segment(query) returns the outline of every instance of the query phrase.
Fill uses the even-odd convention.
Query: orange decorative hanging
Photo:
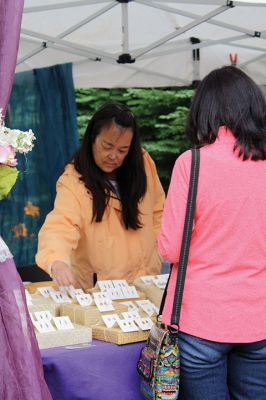
[[[232,54],[231,52],[229,55],[230,61],[232,66],[236,66],[238,61],[238,54],[236,53]]]

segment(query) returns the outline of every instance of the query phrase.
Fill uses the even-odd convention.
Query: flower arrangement
[[[16,157],[17,152],[25,154],[32,150],[33,146],[33,141],[36,139],[32,130],[27,131],[23,131],[15,129],[11,129],[4,126],[4,122],[2,114],[2,109],[0,109],[0,200],[4,198],[9,192],[15,183],[18,175],[18,171],[16,167],[18,163]]]

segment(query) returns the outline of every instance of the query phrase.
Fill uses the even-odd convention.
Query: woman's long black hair
[[[200,82],[191,105],[187,123],[186,132],[193,144],[201,146],[207,144],[213,143],[217,137],[219,126],[227,126],[232,132],[236,139],[235,150],[238,149],[238,156],[245,160],[249,159],[256,160],[266,160],[266,103],[263,95],[259,88],[252,79],[247,76],[244,72],[237,68],[232,66],[227,66],[215,70],[210,73]]]
[[[139,129],[135,117],[126,105],[116,102],[108,102],[98,109],[91,119],[87,127],[81,146],[74,156],[73,160],[75,169],[81,174],[81,179],[93,197],[93,221],[101,222],[111,194],[111,189],[110,184],[106,178],[104,173],[96,164],[94,160],[92,149],[93,144],[97,136],[105,126],[107,127],[114,123],[120,126],[128,128],[132,128],[133,136],[128,154],[125,158],[123,164],[117,169],[117,179],[122,209],[122,216],[125,227],[135,229],[141,228],[138,205],[139,202],[146,192],[147,188],[147,180],[144,165],[143,155],[140,140]]]

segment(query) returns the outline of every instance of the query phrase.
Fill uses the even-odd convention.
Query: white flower
[[[26,153],[32,150],[33,146],[33,142],[36,138],[34,134],[31,129],[28,131],[23,131],[16,129],[11,129],[4,126],[2,113],[2,109],[0,109],[0,145],[8,145],[12,146],[15,150],[17,152],[22,153]]]

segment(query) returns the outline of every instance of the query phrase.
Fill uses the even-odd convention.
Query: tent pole
[[[228,9],[228,6],[223,6],[216,9],[211,12],[206,14],[195,20],[175,31],[172,33],[165,36],[159,40],[155,42],[154,42],[150,45],[145,47],[141,50],[133,54],[134,59],[139,57],[170,40],[188,31],[202,23],[208,20],[214,16],[222,13]]]
[[[155,3],[151,1],[143,0],[135,0],[135,2],[141,4],[154,8],[160,9],[167,12],[187,17],[192,19],[196,19],[201,17],[199,16],[201,15],[190,12],[183,10],[182,10],[167,6],[163,4]],[[254,30],[252,30],[224,22],[216,20],[211,19],[205,22],[209,24],[232,30],[239,32],[245,33],[251,35],[249,36],[254,36]]]
[[[112,1],[112,3],[102,8],[95,13],[84,19],[78,23],[69,28],[57,36],[55,37],[61,39],[62,39],[68,35],[96,18],[101,15],[108,11],[114,7],[118,5],[116,1]],[[18,65],[23,62],[46,49],[45,48],[47,47],[43,45],[38,47],[21,58],[17,61],[17,65]]]
[[[129,45],[128,26],[128,3],[121,3],[122,11],[122,49],[123,53],[128,53],[129,51]]]
[[[100,3],[104,3],[112,1],[110,0],[78,0],[80,1],[75,1],[63,3],[58,3],[40,6],[35,6],[25,7],[23,11],[23,13],[30,13],[46,11],[58,9],[83,6]]]

